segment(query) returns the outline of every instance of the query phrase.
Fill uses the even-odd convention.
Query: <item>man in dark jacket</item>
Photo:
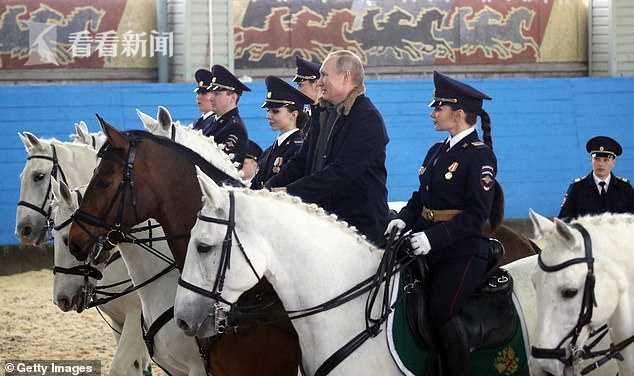
[[[385,157],[388,138],[382,117],[369,98],[364,95],[364,70],[360,58],[348,51],[337,51],[328,55],[321,67],[319,85],[322,95],[317,113],[313,117],[307,136],[299,152],[282,169],[278,174],[266,182],[265,187],[281,190],[300,197],[303,201],[317,204],[354,226],[372,242],[381,245],[388,216]]]
[[[592,166],[593,171],[586,176],[575,179],[565,195],[558,217],[566,220],[570,220],[580,216],[591,214],[598,214],[607,212],[614,213],[634,213],[634,190],[627,179],[611,174],[616,162],[616,157],[622,155],[622,149],[618,142],[611,138],[603,136],[598,136],[589,140],[585,149],[591,154]]]

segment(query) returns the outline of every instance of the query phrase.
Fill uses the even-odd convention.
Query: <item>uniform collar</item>
[[[208,111],[210,112],[207,112],[202,115],[202,119],[205,120],[211,116],[215,115],[213,111]]]
[[[466,137],[468,136],[475,131],[475,126],[472,126],[460,132],[452,137],[450,136],[448,139],[450,144],[448,150],[455,146],[456,145]]]
[[[235,113],[237,116],[238,112],[238,108],[236,107],[231,110],[230,110],[221,116],[217,118],[217,123],[222,124],[227,120],[233,116]]]
[[[591,173],[595,185],[600,192],[600,190],[601,188],[599,184],[602,180],[603,181],[606,183],[605,186],[606,192],[610,184],[612,174],[608,175],[608,177],[607,178],[603,180],[596,176],[594,172]]]
[[[277,138],[276,142],[277,146],[281,146],[283,142],[287,139],[293,134],[299,130],[298,128],[294,128],[279,135]]]

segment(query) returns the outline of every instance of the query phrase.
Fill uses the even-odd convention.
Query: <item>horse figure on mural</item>
[[[126,267],[121,258],[117,256],[118,250],[104,251],[99,258],[88,264],[78,261],[68,253],[68,234],[70,219],[79,205],[81,194],[78,190],[71,192],[63,182],[59,183],[55,178],[51,178],[53,196],[51,217],[53,226],[54,242],[54,266],[53,302],[64,312],[71,310],[82,312],[88,303],[89,296],[94,292],[100,290],[115,294],[122,294],[129,286],[130,281]],[[140,332],[141,311],[138,296],[134,293],[122,296],[99,306],[110,318],[117,345],[109,375],[141,376],[150,366],[150,358]],[[113,287],[102,290],[99,285]]]
[[[539,262],[532,279],[537,292],[537,309],[538,317],[548,318],[538,322],[532,341],[534,347],[531,368],[534,375],[557,375],[584,374],[611,357],[617,359],[619,375],[634,375],[634,277],[632,273],[634,269],[632,228],[634,224],[634,216],[627,214],[609,214],[581,217],[567,224],[556,218],[552,221],[531,211],[530,215],[542,250],[539,257]],[[606,329],[613,344],[603,352],[596,350],[592,344],[595,336],[605,335]],[[591,365],[580,363],[585,359],[591,359]]]
[[[216,147],[210,147],[209,139],[205,140],[206,148],[201,148],[205,155],[200,155],[166,138],[139,131],[119,132],[100,119],[104,132],[108,137],[108,141],[101,151],[102,159],[94,174],[81,205],[69,232],[70,252],[80,260],[86,260],[91,253],[96,240],[105,236],[112,228],[115,221],[121,225],[116,234],[127,233],[133,226],[154,217],[162,226],[177,266],[182,267],[187,249],[189,234],[201,205],[201,195],[195,172],[195,165],[204,166],[209,174],[219,182],[242,185],[240,181],[209,162],[215,158],[226,160],[226,155],[211,156],[222,151]],[[267,320],[266,316],[250,320],[239,330],[221,336],[210,344],[208,371],[215,375],[297,375],[299,356],[299,348],[296,335],[287,319],[270,325],[254,325],[258,322]],[[268,307],[272,315],[283,310],[280,303],[276,303],[274,292],[264,283],[247,295],[241,302],[246,307]],[[181,131],[197,134],[201,133],[182,127],[175,127],[176,138]],[[89,217],[99,221],[85,224],[84,219]],[[130,160],[129,150],[134,150],[134,161]],[[130,162],[122,166],[121,160]]]

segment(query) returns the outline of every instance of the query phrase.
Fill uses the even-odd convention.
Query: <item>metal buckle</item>
[[[212,313],[214,316],[214,325],[217,333],[222,334],[226,331],[227,325],[227,313],[220,303],[217,302],[212,305]]]
[[[422,214],[423,218],[431,222],[434,222],[434,211],[426,207],[423,207],[422,212]]]

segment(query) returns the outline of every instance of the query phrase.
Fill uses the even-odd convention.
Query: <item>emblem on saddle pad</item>
[[[460,164],[456,161],[449,165],[448,167],[448,171],[445,175],[445,179],[448,180],[452,179],[453,175],[453,174],[457,169],[459,165]]]
[[[511,346],[507,346],[498,352],[495,361],[495,367],[497,371],[501,374],[506,375],[512,375],[516,373],[518,369],[518,364],[519,360]]]

